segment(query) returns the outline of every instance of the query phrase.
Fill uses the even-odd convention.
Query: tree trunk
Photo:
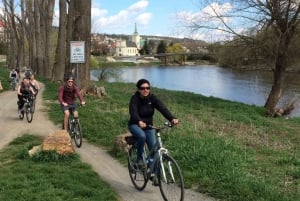
[[[27,40],[29,45],[29,57],[28,61],[27,66],[32,67],[37,65],[35,65],[36,51],[36,41],[34,28],[33,30],[32,27],[35,27],[34,13],[34,9],[33,4],[31,0],[27,0],[26,3],[26,8],[28,20],[28,24],[26,27],[27,36]]]
[[[43,19],[45,26],[44,25],[45,35],[45,41],[44,45],[45,51],[44,66],[43,66],[46,78],[50,79],[52,76],[52,59],[53,61],[52,56],[52,27],[53,15],[55,0],[50,0],[46,1],[43,1],[43,9],[44,11]]]
[[[41,26],[42,28],[40,13],[40,8],[39,10],[40,4],[39,6],[40,0],[35,0],[34,3],[34,24],[36,43],[36,58],[34,58],[34,64],[31,68],[38,74],[43,76],[44,75],[42,71],[43,61],[43,56],[44,56],[43,52],[44,52],[42,43],[42,39]]]
[[[18,46],[19,38],[17,27],[15,20],[15,7],[14,2],[13,0],[9,0],[9,2],[7,1],[3,1],[5,8],[5,9],[7,12],[7,24],[10,30],[8,31],[10,32],[8,42],[9,40],[9,45],[8,49],[9,51],[8,64],[10,68],[15,68],[18,64],[18,54],[19,50]]]
[[[266,108],[266,115],[269,116],[274,116],[275,112],[275,108],[282,95],[284,87],[285,87],[286,80],[286,76],[287,60],[288,56],[286,53],[288,49],[289,39],[284,39],[286,40],[282,40],[280,44],[282,44],[283,45],[279,45],[278,52],[275,63],[274,76],[272,88],[264,107]]]
[[[90,36],[91,32],[91,0],[78,0],[76,1],[72,1],[70,2],[74,4],[74,11],[73,32],[72,30],[73,35],[72,40],[77,41],[84,41],[85,43],[85,63],[81,64],[80,63],[80,67],[78,70],[78,83],[80,86],[82,88],[87,86],[90,79],[89,67],[90,63],[90,50],[91,40]],[[72,69],[76,69],[78,64],[74,64]]]
[[[70,64],[70,43],[73,39],[73,21],[75,13],[74,5],[74,1],[70,1],[69,3],[68,10],[67,28],[66,49],[67,47],[66,56],[66,60],[65,75],[72,73],[72,66]]]
[[[66,50],[67,52],[66,43],[66,37],[67,31],[66,33],[66,28],[67,22],[66,24],[67,17],[66,19],[67,15],[66,9],[67,9],[65,0],[59,0],[59,10],[60,14],[59,23],[58,40],[57,43],[55,61],[53,71],[53,76],[52,80],[55,81],[60,81],[58,80],[64,81],[64,76],[66,57]]]
[[[281,67],[277,66],[282,64],[276,64],[276,68],[274,71],[274,76],[272,88],[265,104],[266,114],[268,116],[274,116],[275,112],[275,108],[282,95],[283,89],[285,85],[286,72]]]

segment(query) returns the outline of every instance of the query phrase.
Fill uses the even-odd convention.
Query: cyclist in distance
[[[171,112],[165,106],[150,90],[150,82],[145,79],[141,79],[136,83],[137,91],[132,96],[129,104],[129,108],[130,118],[128,127],[133,136],[137,139],[137,160],[138,166],[142,167],[146,166],[143,160],[144,145],[146,141],[149,151],[155,145],[156,139],[155,134],[155,130],[146,126],[153,125],[153,117],[155,109],[156,109],[168,120],[174,124],[178,124],[179,120],[173,116]]]
[[[18,72],[13,68],[10,72],[9,77],[12,81],[17,82],[18,76]]]
[[[32,88],[33,88],[35,92],[35,97],[37,95],[40,88],[38,81],[36,80],[34,74],[30,74],[29,79],[30,84]]]
[[[15,70],[17,73],[17,83],[20,79],[20,71],[19,67],[16,67]]]
[[[81,105],[85,105],[85,103],[84,99],[81,95],[78,87],[74,84],[74,80],[73,76],[68,76],[66,80],[65,84],[59,87],[58,96],[58,101],[59,101],[61,105],[61,109],[64,114],[64,120],[63,129],[67,130],[68,126],[68,120],[70,113],[69,108],[75,108],[74,115],[75,118],[78,118],[78,112],[76,108],[75,101],[75,95],[77,96],[80,101]]]
[[[18,114],[20,118],[22,116],[21,111],[23,107],[25,102],[24,97],[25,96],[29,96],[27,95],[33,94],[34,96],[35,92],[32,87],[31,87],[29,83],[29,79],[26,77],[24,77],[22,82],[21,83],[18,87],[17,91],[18,95]]]

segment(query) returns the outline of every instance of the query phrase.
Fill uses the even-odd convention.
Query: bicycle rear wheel
[[[12,90],[15,91],[16,89],[16,82],[13,81],[11,84]]]
[[[33,117],[33,112],[30,104],[27,104],[25,107],[26,118],[29,124],[30,122],[31,124]]]
[[[75,120],[73,126],[74,135],[73,138],[74,136],[74,141],[77,147],[81,147],[82,143],[82,128],[80,123],[79,120]]]
[[[162,195],[165,201],[183,201],[184,199],[184,183],[182,174],[180,169],[176,161],[170,156],[166,154],[165,153],[162,157],[162,162],[159,166],[158,177],[159,183],[159,187]]]
[[[134,145],[129,149],[128,154],[128,169],[130,178],[134,186],[137,190],[141,191],[146,187],[148,180],[148,179],[146,171],[148,170],[144,169],[139,169],[138,165],[137,164],[137,150],[135,146]]]

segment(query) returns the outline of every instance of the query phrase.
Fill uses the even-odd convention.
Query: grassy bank
[[[118,201],[118,196],[107,184],[100,180],[97,174],[87,164],[83,164],[79,159],[78,155],[60,156],[54,152],[47,152],[29,158],[28,151],[34,146],[42,144],[42,139],[31,135],[25,135],[14,140],[10,145],[0,152],[0,165],[1,169],[0,174],[0,200],[5,201],[14,201],[19,200],[28,201],[39,200],[48,201],[71,201],[75,200],[86,201],[106,201],[110,200],[114,201]]]
[[[181,121],[180,125],[163,136],[165,144],[179,164],[183,171],[186,187],[222,199],[239,201],[243,200],[252,201],[262,200],[285,201],[289,200],[293,201],[299,200],[300,194],[300,153],[299,146],[300,138],[299,134],[300,126],[300,119],[268,118],[264,117],[264,109],[260,107],[250,106],[243,104],[214,98],[210,98],[191,93],[171,91],[154,88],[151,90],[160,97],[170,109]],[[93,97],[86,97],[87,105],[79,109],[85,137],[88,141],[111,151],[115,136],[126,132],[127,128],[129,99],[135,90],[134,84],[114,83],[102,83],[108,93],[107,97],[100,99]],[[57,85],[46,81],[46,91],[44,97],[48,102],[50,118],[60,125],[63,116],[57,103]],[[155,118],[155,124],[162,124],[165,120],[157,112]],[[114,156],[125,164],[125,154]]]
[[[9,77],[9,70],[10,69],[6,68],[1,67],[0,70],[0,78],[1,84],[3,88],[3,90],[0,90],[0,93],[4,91],[9,89],[10,80]],[[4,66],[4,63],[2,62],[0,62],[0,66]]]
[[[113,68],[128,67],[145,66],[155,66],[160,65],[160,62],[158,61],[151,61],[138,63],[136,62],[127,61],[119,60],[111,61],[107,60],[107,57],[102,57],[96,56],[98,57],[93,56],[91,60],[91,69],[96,69],[103,68],[101,69],[109,68]]]

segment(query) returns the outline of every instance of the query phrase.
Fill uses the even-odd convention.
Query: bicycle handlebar
[[[21,96],[24,98],[31,98],[35,96],[32,94],[22,94]]]
[[[151,128],[157,130],[161,130],[167,128],[171,128],[176,125],[171,122],[165,122],[163,126],[160,126],[156,127],[158,126],[149,125],[145,128]]]

